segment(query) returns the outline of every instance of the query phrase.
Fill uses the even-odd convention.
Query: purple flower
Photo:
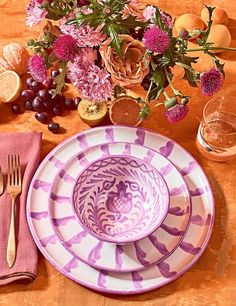
[[[77,43],[75,39],[70,35],[69,34],[65,34],[60,36],[54,41],[53,48],[54,53],[57,57],[58,58],[65,61],[71,61],[75,58],[77,51]]]
[[[45,9],[41,8],[41,6],[43,2],[43,0],[32,0],[27,4],[26,9],[26,15],[27,13],[26,24],[29,26],[31,26],[39,24],[45,17],[47,13],[47,12]]]
[[[73,84],[80,92],[83,98],[91,100],[91,101],[100,102],[108,100],[112,93],[112,86],[109,73],[105,69],[101,69],[93,63],[92,64],[84,63],[79,55],[74,61],[69,64],[68,69],[67,76]]]
[[[214,94],[219,91],[223,83],[223,76],[219,69],[218,69],[214,67],[208,71],[202,73],[200,77],[202,94],[205,95],[210,96]]]
[[[78,28],[76,24],[70,25],[66,25],[66,22],[71,19],[75,18],[75,14],[71,14],[68,18],[62,18],[59,25],[61,30],[64,34],[68,34],[72,36],[76,40],[79,47],[94,47],[100,45],[101,42],[106,39],[106,35],[101,32],[103,25],[99,26],[95,29],[86,24],[83,24]]]
[[[156,26],[152,26],[146,30],[144,34],[144,38],[143,41],[145,46],[148,50],[162,54],[165,52],[169,45],[170,39],[167,33]]]
[[[31,56],[29,60],[28,67],[29,72],[36,81],[41,82],[47,80],[47,69],[45,61],[42,55],[37,54],[32,56]]]
[[[170,123],[174,123],[179,121],[181,120],[187,115],[188,111],[188,107],[185,105],[181,104],[177,104],[175,105],[169,109],[165,110],[164,113]]]

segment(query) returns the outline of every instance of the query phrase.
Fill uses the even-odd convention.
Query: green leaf
[[[187,80],[190,86],[195,87],[197,87],[197,80],[196,82],[195,74],[187,69],[185,67],[184,69],[185,73],[183,79]]]
[[[109,24],[107,29],[108,29],[109,36],[110,36],[112,40],[111,43],[112,47],[114,47],[118,55],[122,58],[122,53],[121,49],[122,41],[120,39],[116,30],[116,26],[115,25],[111,23],[112,24]]]
[[[61,94],[63,87],[64,89],[65,84],[65,80],[67,67],[67,63],[63,62],[61,65],[62,70],[60,74],[55,78],[56,86],[56,88],[54,92],[53,97],[54,97],[59,94]]]

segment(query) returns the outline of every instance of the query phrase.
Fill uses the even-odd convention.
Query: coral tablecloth
[[[219,305],[234,306],[236,298],[236,213],[235,205],[236,193],[236,161],[220,164],[206,160],[198,152],[195,145],[195,139],[198,125],[201,118],[202,109],[207,99],[202,97],[198,89],[188,87],[186,82],[175,80],[176,87],[179,87],[192,97],[190,105],[190,115],[181,123],[174,125],[169,125],[161,115],[160,110],[154,111],[150,119],[142,125],[172,138],[192,153],[206,171],[213,189],[216,202],[216,220],[214,230],[208,248],[195,266],[182,277],[168,286],[152,292],[130,297],[106,296],[93,292],[80,286],[59,273],[41,256],[39,261],[38,276],[34,282],[26,285],[18,284],[10,285],[0,288],[0,305],[22,306],[27,305],[86,306],[183,306]],[[54,135],[47,131],[47,128],[35,121],[32,113],[26,113],[20,116],[16,116],[9,111],[7,106],[0,106],[0,132],[7,131],[22,131],[39,130],[43,131],[43,144],[41,158],[62,140],[79,131],[88,127],[80,121],[76,112],[72,112],[66,116],[62,117],[57,120],[65,129],[64,134]],[[24,21],[24,6],[27,0],[0,0],[0,47],[9,42],[16,41],[24,44],[29,37],[37,37],[37,30],[26,28]],[[168,11],[172,14],[178,15],[185,12],[199,13],[202,7],[202,3],[217,4],[226,9],[231,17],[230,28],[233,39],[232,45],[236,47],[236,5],[235,0],[210,1],[200,0],[185,0],[179,1],[159,0],[157,2],[161,8]],[[226,78],[225,87],[234,85],[236,74],[236,55],[231,53],[221,55],[226,61]],[[203,56],[200,62],[200,70],[209,67],[209,60]]]

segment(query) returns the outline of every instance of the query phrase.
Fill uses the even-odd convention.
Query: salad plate
[[[214,201],[209,183],[202,169],[193,157],[179,145],[166,137],[144,129],[118,126],[106,126],[82,132],[68,139],[54,149],[41,163],[34,176],[28,192],[27,207],[27,216],[30,229],[37,246],[53,266],[66,276],[82,285],[97,291],[118,294],[135,294],[152,290],[160,287],[174,280],[191,268],[205,250],[212,231],[214,220]],[[68,160],[68,155],[73,156],[89,147],[108,143],[125,142],[147,147],[159,153],[170,160],[181,173],[188,187],[192,204],[192,212],[188,228],[182,241],[174,251],[167,258],[140,271],[124,272],[113,272],[92,267],[71,254],[59,239],[52,224],[48,211],[48,201],[50,188],[58,168],[64,165]],[[66,197],[62,199],[58,198],[59,205],[71,200]]]
[[[191,204],[188,190],[183,178],[171,162],[160,154],[147,148],[135,144],[123,143],[108,143],[104,151],[104,145],[98,145],[87,149],[83,154],[83,160],[81,160],[81,153],[76,154],[61,168],[59,168],[49,191],[49,199],[48,210],[49,216],[52,221],[52,226],[63,244],[73,255],[92,266],[106,270],[125,272],[130,271],[140,270],[167,257],[178,245],[182,240],[188,226],[191,214]],[[152,167],[156,169],[163,175],[170,193],[170,205],[168,214],[163,223],[158,229],[147,237],[135,243],[131,243],[124,245],[118,245],[99,240],[94,237],[80,225],[76,217],[71,196],[77,179],[85,168],[91,163],[104,157],[121,155],[130,156],[148,161]],[[62,199],[69,199],[63,205]],[[62,200],[58,206],[58,199]]]

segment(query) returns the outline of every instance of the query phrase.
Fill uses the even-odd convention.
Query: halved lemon
[[[12,102],[16,100],[20,95],[22,87],[22,83],[20,78],[16,72],[12,71],[8,70],[10,71],[6,71],[0,74],[0,101],[4,103]]]

